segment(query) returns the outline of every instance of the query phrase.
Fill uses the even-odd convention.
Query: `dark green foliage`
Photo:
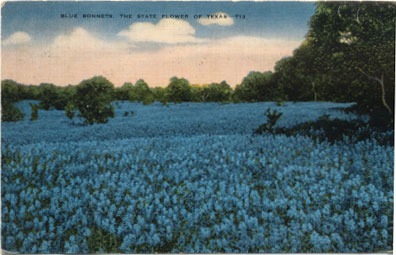
[[[325,77],[327,82],[323,83],[323,93],[330,97],[332,93],[338,94],[345,93],[347,100],[357,102],[356,109],[362,113],[370,114],[381,110],[389,112],[389,121],[393,123],[393,117],[395,86],[395,74],[394,70],[395,62],[395,40],[396,4],[389,2],[321,2],[316,4],[316,11],[310,21],[310,29],[307,37],[310,46],[316,55],[315,63],[322,67],[316,73]]]
[[[129,95],[132,89],[133,85],[132,83],[128,82],[129,83],[125,83],[120,87],[114,89],[114,94],[115,100],[130,100]]]
[[[273,73],[269,71],[264,73],[256,72],[250,72],[243,80],[241,84],[236,86],[234,93],[237,98],[242,101],[248,102],[267,101],[271,101],[275,99],[278,95],[278,91],[277,86],[273,78]]]
[[[231,98],[232,92],[233,92],[231,87],[225,82],[227,81],[223,81],[220,83],[212,83],[206,86],[198,87],[192,87],[193,97],[193,101],[202,102],[222,102],[229,101]]]
[[[313,76],[318,79],[317,75],[313,75],[314,65],[312,58],[314,57],[314,53],[310,51],[308,46],[303,44],[298,49],[294,51],[293,57],[284,58],[278,61],[275,66],[275,70],[274,79],[278,87],[281,99],[282,98],[289,101],[305,101],[316,100],[312,84],[315,84]]]
[[[117,248],[121,245],[122,241],[123,240],[119,240],[114,234],[112,234],[109,232],[96,227],[94,227],[91,229],[91,234],[88,238],[87,240],[88,250],[89,253],[97,253],[101,252],[108,253],[117,253],[121,251]]]
[[[38,104],[33,104],[31,103],[29,104],[31,108],[31,115],[30,120],[32,121],[37,120],[39,119],[38,110],[40,109],[40,105]]]
[[[166,89],[166,93],[169,101],[172,102],[178,103],[191,101],[192,97],[192,91],[191,87],[189,83],[186,79],[174,77],[170,79],[170,82]]]
[[[75,106],[70,102],[66,105],[65,110],[65,114],[71,121],[74,118],[75,114],[74,109],[75,111]]]
[[[59,87],[52,84],[42,84],[38,87],[39,93],[38,98],[40,101],[40,108],[44,110],[48,110],[52,108],[54,108],[57,110],[65,110],[65,108],[68,103],[72,98],[74,93],[75,93],[75,86]]]
[[[49,110],[54,104],[54,102],[58,100],[58,95],[57,90],[55,85],[51,84],[41,84],[40,87],[40,93],[39,97],[40,101],[40,107],[44,110]]]
[[[79,116],[85,119],[85,123],[89,124],[100,123],[106,123],[110,117],[115,117],[114,108],[111,104],[113,97],[112,93],[113,91],[113,84],[103,77],[94,77],[88,80],[83,81],[78,85],[76,89],[76,93],[73,101],[75,106],[79,112]]]
[[[313,140],[321,142],[326,141],[332,143],[348,138],[353,142],[359,142],[373,137],[380,145],[389,145],[393,146],[394,140],[393,133],[382,133],[383,130],[370,125],[360,120],[349,121],[338,119],[329,119],[329,115],[324,115],[316,121],[311,121],[299,124],[290,128],[276,127],[264,124],[254,131],[254,134],[259,134],[268,133],[277,135],[282,134],[288,136],[294,136],[299,135],[311,137]]]
[[[24,115],[21,110],[14,106],[13,103],[9,102],[3,102],[2,100],[2,108],[1,112],[2,116],[2,121],[8,121],[12,122],[15,121],[19,121],[23,120],[24,116]]]
[[[165,105],[167,105],[167,98],[166,89],[161,87],[155,87],[151,89],[153,95],[156,101],[160,102]]]
[[[275,110],[270,111],[272,110],[269,108],[268,108],[265,114],[267,119],[267,122],[261,125],[260,126],[254,133],[261,134],[264,132],[272,132],[273,128],[274,129],[277,122],[279,120],[283,113],[280,113]]]
[[[21,92],[22,90],[22,86],[13,81],[9,80],[4,80],[6,81],[2,81],[1,88],[1,109],[2,121],[18,121],[23,120],[24,116],[24,115],[21,110],[14,106],[14,103],[20,101],[22,98]]]
[[[142,79],[141,79],[136,82],[135,86],[124,85],[128,88],[128,97],[130,101],[137,101],[141,102],[145,105],[148,105],[154,102],[155,100],[153,93],[146,82]]]
[[[22,94],[22,88],[23,86],[11,80],[3,80],[1,86],[1,99],[3,104],[3,102],[8,103],[13,102],[17,102],[23,99]]]

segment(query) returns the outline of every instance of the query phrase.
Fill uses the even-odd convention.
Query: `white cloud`
[[[4,41],[3,40],[3,45],[14,45],[28,43],[31,39],[31,37],[25,32],[19,31],[14,33]]]
[[[134,42],[145,42],[164,43],[168,44],[187,43],[196,43],[205,42],[205,40],[194,37],[195,33],[195,29],[186,21],[177,19],[161,19],[157,24],[153,24],[149,22],[139,22],[131,24],[128,30],[123,30],[118,33],[118,36],[126,37],[129,41]]]
[[[111,52],[125,48],[127,45],[122,43],[118,43],[114,42],[110,43],[97,38],[90,33],[84,29],[80,27],[76,27],[69,34],[65,34],[57,36],[51,45],[51,51],[58,51],[61,55],[66,51],[85,54],[95,52],[95,53],[100,52],[102,53]]]
[[[218,12],[210,15],[206,15],[208,16],[206,17],[201,18],[197,21],[201,24],[206,26],[211,25],[230,26],[234,24],[234,22],[232,18],[227,14],[223,12]]]

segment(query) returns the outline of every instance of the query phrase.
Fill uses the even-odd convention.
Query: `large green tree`
[[[309,45],[305,41],[299,48],[295,50],[292,57],[283,58],[275,64],[275,71],[274,78],[281,94],[281,98],[290,101],[297,101],[318,100],[318,76],[314,73],[315,65],[314,60],[315,56]]]
[[[396,4],[392,2],[321,2],[316,4],[316,11],[310,21],[310,28],[307,38],[317,56],[316,62],[323,65],[320,71],[327,74],[330,80],[341,83],[345,86],[345,92],[351,94],[351,99],[357,102],[360,109],[370,112],[380,109],[387,111],[389,115],[393,116],[394,99],[395,31]]]
[[[76,87],[76,91],[73,102],[74,106],[79,110],[79,116],[84,118],[87,124],[102,123],[106,123],[109,117],[115,117],[114,109],[111,103],[113,99],[113,95],[114,87],[112,83],[105,78],[101,76],[86,80],[82,82]]]

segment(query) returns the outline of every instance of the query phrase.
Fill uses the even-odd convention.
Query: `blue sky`
[[[81,51],[93,51],[93,48],[82,49],[80,45],[70,44],[78,38],[97,45],[103,43],[112,44],[110,48],[117,48],[126,50],[136,58],[143,58],[142,53],[152,49],[152,61],[163,55],[168,49],[172,52],[184,52],[194,50],[194,44],[202,54],[199,58],[206,59],[214,59],[213,47],[220,49],[229,48],[242,53],[226,57],[230,60],[236,57],[242,58],[251,54],[245,50],[260,45],[258,40],[263,40],[263,49],[269,50],[269,40],[274,41],[274,51],[284,54],[276,45],[281,45],[280,41],[291,44],[287,47],[294,47],[303,41],[308,29],[308,21],[314,12],[315,6],[313,2],[7,2],[2,9],[2,36],[3,56],[13,60],[23,58],[22,53],[30,50],[32,54],[43,56],[44,51],[48,51],[51,58],[57,55],[57,60],[51,59],[52,63],[68,63],[72,57],[68,56],[64,48],[57,48],[58,52],[54,52],[54,42],[59,42],[63,39],[62,45],[69,43],[67,50],[70,51],[70,47],[77,47]],[[171,29],[173,24],[160,24],[162,14],[186,14],[190,17],[175,23],[175,30],[185,31],[185,35],[177,39],[164,39],[165,34],[159,29]],[[197,14],[205,15],[219,12],[228,15],[228,21],[232,20],[232,24],[208,23],[192,18]],[[37,83],[38,79],[33,79],[35,67],[31,72],[30,78],[25,75],[19,78],[14,66],[7,66],[3,68],[3,78],[21,79],[25,82]],[[98,65],[97,71],[89,70],[86,75],[102,75],[109,74],[120,84],[128,78],[125,74],[116,75],[116,70],[110,70]],[[201,75],[195,73],[190,81],[200,83],[209,82],[210,78],[226,80],[230,78],[235,85],[241,77],[223,78],[208,74],[207,80],[193,80]],[[82,14],[113,14],[113,19],[83,19]],[[82,74],[74,74],[65,68],[63,83],[69,78],[75,82]],[[145,68],[140,70],[145,73],[130,75],[129,79],[142,78],[150,80],[150,74]],[[157,14],[157,19],[136,19],[137,14]],[[136,35],[137,31],[147,27],[152,34],[157,32],[162,35]],[[264,71],[272,68],[275,60],[271,63],[261,63],[262,69],[257,71]],[[54,79],[44,75],[42,82],[59,82],[63,79]],[[61,14],[77,14],[77,18],[60,18]],[[176,61],[189,61],[195,56],[185,57],[185,54]],[[133,14],[133,19],[121,18],[119,14]],[[166,85],[164,76],[162,82],[158,80],[154,82],[156,86]],[[37,66],[49,66],[49,63],[32,63]],[[118,57],[113,54],[107,60],[102,58],[101,61],[107,61]],[[245,15],[245,19],[236,18],[236,14]],[[260,69],[260,64],[252,64],[252,68]],[[10,65],[18,65],[17,61],[11,61]],[[188,76],[189,71],[177,75]],[[175,38],[175,31],[168,35]],[[161,51],[162,55],[156,55],[155,51]],[[122,63],[127,64],[128,60],[124,59]],[[143,25],[133,27],[134,23]],[[171,69],[165,74],[172,74]],[[54,70],[48,70],[56,75]],[[3,60],[3,65],[8,63]],[[239,68],[228,66],[232,69]]]

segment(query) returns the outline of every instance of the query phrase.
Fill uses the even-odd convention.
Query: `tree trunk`
[[[384,83],[384,75],[382,72],[381,77],[381,78],[376,77],[372,76],[371,76],[367,74],[361,69],[358,70],[361,72],[367,77],[378,82],[379,82],[381,89],[381,99],[382,103],[384,106],[388,111],[390,115],[393,115],[393,113],[391,109],[388,104],[387,104],[385,95],[386,95]]]
[[[381,96],[382,102],[383,104],[391,115],[392,115],[392,111],[388,104],[387,104],[385,96],[385,91],[384,80],[384,76],[382,72],[381,77],[381,79],[378,79],[379,84],[380,82],[381,88],[381,92],[382,92]]]
[[[316,103],[317,99],[317,95],[315,82],[311,82],[312,86],[312,88],[314,96],[314,100]]]

